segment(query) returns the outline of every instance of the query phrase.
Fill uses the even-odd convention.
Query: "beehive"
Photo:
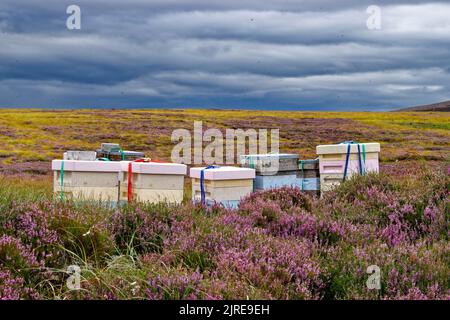
[[[320,181],[319,162],[319,158],[315,159],[299,160],[299,171],[298,176],[301,180],[302,183],[300,188],[304,191],[312,195],[318,196],[320,193]]]
[[[320,179],[321,191],[325,192],[340,184],[344,179],[344,174],[348,154],[348,161],[346,174],[346,178],[356,174],[372,172],[379,172],[379,161],[380,143],[369,143],[359,144],[359,150],[357,143],[350,144],[350,149],[348,149],[348,144],[342,143],[343,144],[327,145],[319,145],[316,149],[319,160]]]
[[[141,202],[157,203],[161,202],[170,203],[181,203],[183,199],[184,185],[184,178],[187,172],[187,166],[183,164],[151,162],[137,162],[121,161],[122,168],[121,183],[121,200],[127,202],[131,193],[131,199]],[[130,172],[130,163],[131,165],[131,188],[129,188],[128,179]]]
[[[255,168],[256,174],[254,185],[254,190],[262,190],[286,187],[297,187],[304,191],[318,191],[320,182],[318,171],[318,160],[303,160],[300,168],[299,163],[299,156],[295,154],[259,154],[257,155],[245,155],[241,157],[242,166]]]
[[[118,174],[121,169],[120,163],[116,162],[88,161],[66,160],[52,160],[52,169],[54,173],[54,192],[59,196],[66,198],[101,201],[110,201],[115,202],[119,200],[118,187]]]
[[[279,188],[287,186],[292,187],[297,187],[304,191],[319,190],[320,178],[303,178],[300,170],[295,171],[281,172],[276,175],[268,176],[270,175],[256,175],[255,179],[254,188],[256,190],[264,190],[268,189]]]
[[[191,168],[190,173],[192,184],[192,200],[195,202],[200,202],[202,198],[201,195],[201,172],[204,171],[204,182],[203,180],[205,199],[205,203],[208,204],[218,203],[228,207],[236,207],[241,199],[249,194],[253,191],[253,180],[255,177],[255,170],[250,168],[244,168],[225,166],[224,167],[208,168],[210,169],[200,168]]]

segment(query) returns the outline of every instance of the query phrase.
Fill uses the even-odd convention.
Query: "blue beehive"
[[[258,155],[246,155],[241,157],[242,166],[255,168],[256,174],[254,185],[254,190],[263,190],[286,187],[297,187],[304,191],[316,191],[320,190],[319,163],[317,159],[311,160],[299,160],[299,156],[294,154],[262,154]],[[275,160],[277,163],[275,172],[273,169]]]
[[[311,191],[320,189],[320,178],[302,178],[298,176],[297,171],[293,174],[288,174],[269,176],[256,175],[255,180],[254,186],[255,190],[263,190],[276,188],[280,188],[286,186],[297,187],[305,191]]]

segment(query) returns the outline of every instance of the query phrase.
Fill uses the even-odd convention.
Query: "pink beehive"
[[[327,145],[319,145],[316,149],[319,160],[319,165],[321,190],[322,192],[330,190],[347,178],[355,174],[366,174],[370,172],[379,172],[379,161],[380,143],[351,143],[353,144],[341,143],[343,144]]]

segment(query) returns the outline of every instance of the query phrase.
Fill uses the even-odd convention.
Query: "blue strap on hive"
[[[363,173],[362,163],[361,154],[360,144],[358,142],[357,148],[358,146],[358,153],[359,169],[359,174],[362,175]]]
[[[60,176],[60,200],[62,201],[64,198],[63,186],[64,184],[64,161],[65,160],[61,161]]]
[[[301,180],[302,178],[301,185],[301,191],[304,191],[304,178],[305,180],[304,171],[304,165],[305,161],[304,160],[300,160],[301,168],[302,175]]]
[[[207,167],[202,169],[200,173],[200,180],[201,198],[201,202],[204,206],[206,203],[206,198],[204,184],[204,172],[205,170],[219,168],[218,166],[210,165],[212,166],[207,166]]]
[[[358,152],[359,170],[359,174],[363,176],[366,172],[365,163],[366,165],[366,155],[365,146],[366,145],[362,144],[362,149],[364,161],[364,165],[361,157],[361,146],[358,142],[357,144]],[[352,141],[346,141],[348,142],[343,142],[342,144],[346,143],[348,147],[347,148],[346,160],[345,164],[344,171],[343,181],[347,180],[346,179],[348,168],[349,160],[350,156],[351,144],[356,144],[356,142]]]
[[[343,181],[347,180],[346,179],[348,167],[350,154],[351,146],[351,144],[354,142],[347,142],[347,147],[348,145],[347,149],[346,160],[344,170]]]

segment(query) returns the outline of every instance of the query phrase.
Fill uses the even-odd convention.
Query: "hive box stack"
[[[320,181],[321,191],[324,192],[331,190],[334,186],[338,185],[343,181],[348,149],[348,144],[342,143],[344,144],[326,145],[319,145],[316,149],[319,159]],[[347,176],[345,177],[350,177],[354,174],[373,172],[379,172],[379,163],[380,143],[369,143],[359,144],[359,153],[358,150],[358,144],[355,143],[350,145],[350,150],[348,159]],[[360,157],[361,159],[361,166],[360,163]]]
[[[245,168],[225,166],[223,167],[219,167],[207,169],[203,168],[191,168],[190,175],[192,182],[192,200],[195,202],[201,202],[201,173],[203,169],[204,177],[203,185],[204,185],[205,200],[206,204],[211,204],[218,203],[229,208],[236,208],[242,198],[250,194],[253,190],[253,180],[255,177],[255,170],[250,168]]]
[[[128,161],[132,161],[143,158],[145,157],[144,153],[140,152],[132,151],[122,150],[119,144],[113,143],[102,143],[101,148],[96,151],[98,158],[105,158],[111,161],[121,161],[123,160]]]
[[[181,203],[183,199],[184,185],[184,177],[187,172],[187,166],[183,164],[148,162],[137,162],[121,161],[122,174],[121,179],[121,201],[127,201],[130,192],[133,201],[156,203],[162,202],[169,203]],[[130,174],[130,163],[131,165],[131,188],[129,188],[128,182],[128,178]]]
[[[73,160],[52,160],[52,169],[54,173],[54,192],[59,196],[66,198],[73,198],[87,200],[118,202],[119,197],[118,190],[118,174],[121,169],[121,164],[117,162],[87,161]]]
[[[301,189],[308,193],[319,196],[320,190],[320,178],[319,163],[319,159],[309,159],[307,160],[299,160],[299,173],[298,175],[301,180],[302,185]]]
[[[294,154],[262,154],[260,155],[246,155],[241,157],[241,162],[243,167],[255,168],[256,170],[255,185],[254,183],[255,190],[263,190],[276,188],[280,188],[285,186],[298,187],[305,191],[315,191],[319,189],[319,182],[318,178],[314,172],[315,165],[308,163],[301,171],[299,167],[299,156]]]

